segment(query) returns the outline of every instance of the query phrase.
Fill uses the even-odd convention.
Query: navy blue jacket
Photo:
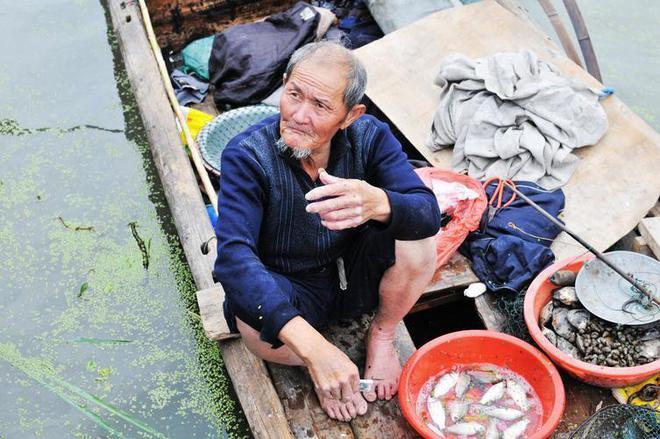
[[[291,319],[300,314],[279,289],[270,272],[293,274],[319,270],[335,261],[359,232],[355,229],[331,231],[321,225],[319,215],[306,212],[305,194],[322,183],[310,179],[296,159],[278,149],[275,143],[279,136],[279,114],[268,118],[232,139],[223,152],[221,160],[222,173],[218,203],[219,214],[216,229],[218,253],[213,275],[223,285],[228,303],[235,316],[259,328],[261,339],[276,345],[278,332]],[[326,171],[336,177],[360,179],[385,190],[391,205],[391,218],[389,224],[373,224],[398,240],[416,240],[432,236],[439,230],[440,212],[433,192],[424,185],[413,170],[388,126],[371,116],[364,115],[345,130],[339,131],[332,140],[330,158]]]

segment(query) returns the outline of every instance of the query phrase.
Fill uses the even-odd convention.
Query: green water
[[[615,88],[616,95],[658,132],[660,130],[660,88],[658,82],[660,71],[660,3],[656,0],[578,0],[578,4],[584,17],[599,64],[604,84]],[[537,0],[517,0],[520,4],[526,7],[543,30],[559,44],[549,20],[545,15]],[[555,0],[554,4],[570,34],[574,36],[574,32],[562,2]],[[574,46],[580,51],[578,44],[574,37]]]
[[[96,0],[4,0],[0,2],[0,37],[4,48],[0,65],[0,352],[0,438],[195,437],[247,436],[247,431],[215,345],[204,338],[194,301],[194,287],[172,226],[132,96],[108,28],[105,8]],[[654,0],[580,0],[607,86],[615,86],[617,95],[650,124],[660,131],[660,89],[656,83],[660,65],[660,3]],[[522,0],[550,35],[555,35],[535,0]],[[135,230],[148,249],[148,269],[129,225],[135,223]]]
[[[240,437],[249,435],[216,346],[205,339],[197,313],[192,279],[185,262],[152,164],[145,135],[108,24],[106,11],[99,1],[26,0],[4,4],[0,16],[0,41],[4,41],[0,75],[0,354],[0,438],[195,437]],[[131,223],[148,253],[144,255],[132,232]]]

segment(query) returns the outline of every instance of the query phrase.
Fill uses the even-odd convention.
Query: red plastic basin
[[[404,365],[399,386],[399,399],[403,414],[407,420],[419,434],[426,438],[434,438],[438,437],[425,424],[417,414],[416,403],[420,390],[429,379],[457,365],[480,363],[488,363],[507,368],[520,375],[534,388],[541,400],[543,414],[540,428],[530,438],[548,438],[558,425],[565,406],[565,392],[561,378],[556,368],[542,353],[529,344],[515,337],[493,331],[477,330],[470,330],[451,333],[432,340],[415,352]]]
[[[549,281],[549,277],[558,270],[570,270],[574,272],[579,271],[585,262],[595,258],[590,253],[579,258],[569,258],[558,262],[548,267],[537,276],[528,289],[524,303],[524,316],[527,327],[533,339],[538,345],[552,360],[556,364],[577,379],[590,384],[602,387],[621,387],[639,383],[655,375],[660,373],[660,360],[634,367],[607,367],[581,361],[566,354],[553,345],[542,333],[538,323],[540,313],[542,309],[551,299],[552,293],[557,287]]]

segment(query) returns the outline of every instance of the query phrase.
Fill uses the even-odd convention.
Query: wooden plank
[[[275,13],[284,11],[296,3],[296,0],[198,0],[192,1],[170,0],[146,0],[152,16],[152,22],[158,36],[158,42],[161,47],[168,47],[174,50],[179,50],[192,40],[214,34],[234,25],[256,21]]]
[[[617,403],[612,394],[610,389],[600,388],[586,384],[575,379],[562,372],[561,374],[566,394],[566,405],[559,425],[553,436],[555,439],[566,439],[570,437],[570,434],[600,408]]]
[[[222,340],[236,338],[240,335],[229,333],[227,328],[227,324],[224,318],[223,305],[223,301],[224,293],[219,284],[212,287],[197,292],[196,296],[199,308],[201,321],[206,335],[210,340]]]
[[[656,257],[656,258],[660,259],[660,217],[654,217],[650,218],[645,218],[640,222],[638,227],[641,235],[644,239]]]
[[[432,152],[425,144],[439,97],[439,89],[433,85],[433,80],[444,57],[453,52],[459,52],[473,58],[491,55],[497,52],[531,49],[542,59],[554,65],[566,75],[578,78],[591,87],[603,86],[564,55],[552,40],[526,21],[508,12],[492,0],[485,1],[435,13],[357,50],[356,54],[364,62],[369,78],[367,95],[388,117],[421,154],[435,166],[448,169],[451,165],[451,151]],[[609,130],[596,146],[578,149],[577,154],[583,161],[564,189],[567,200],[563,218],[569,227],[598,249],[605,250],[636,225],[657,201],[660,194],[660,136],[616,97],[612,96],[601,101],[609,119]],[[551,247],[559,259],[583,253],[583,249],[563,233]]]
[[[660,217],[660,201],[659,201],[649,210],[648,215],[654,217]]]
[[[471,284],[480,281],[471,269],[470,261],[458,252],[456,252],[451,257],[447,263],[443,265],[439,275],[437,276],[437,280],[427,287],[425,294],[441,291],[453,288],[457,288],[466,287]]]
[[[310,378],[306,371],[299,367],[291,367],[268,363],[268,367],[273,377],[273,381],[283,405],[285,413],[294,436],[299,439],[314,439],[355,438],[349,423],[331,420],[321,408]]]
[[[643,237],[642,236],[638,236],[634,238],[631,248],[632,251],[653,257],[653,253]]]
[[[139,9],[136,3],[111,1],[107,4],[120,45],[123,58],[149,141],[153,157],[177,231],[195,282],[199,289],[211,288],[214,284],[211,272],[216,253],[214,248],[208,255],[202,255],[200,247],[213,233],[192,169],[181,143],[172,112],[160,76],[156,62],[146,37]],[[280,403],[263,363],[255,358],[245,347],[241,340],[235,340],[223,345],[223,359],[231,378],[249,424],[255,437],[292,437]]]
[[[328,438],[345,437],[366,438],[381,437],[384,432],[388,432],[387,438],[407,438],[416,436],[402,416],[397,399],[370,403],[366,415],[358,417],[349,424],[330,420],[320,407],[308,374],[299,368],[268,364],[294,435],[298,438]],[[366,334],[373,315],[365,315],[358,319],[352,320],[343,320],[321,332],[332,343],[344,351],[356,364],[362,372],[364,368]],[[402,365],[413,352],[415,348],[404,324],[402,322],[397,328],[397,336],[395,345]]]
[[[379,401],[369,404],[369,408],[366,414],[350,422],[355,438],[369,438],[382,437],[385,431],[388,438],[411,438],[417,436],[402,416],[397,397],[389,401]],[[365,342],[368,329],[373,315],[364,315],[359,319],[342,321],[322,332],[325,337],[335,345],[341,348],[358,367],[363,375],[366,349]],[[395,347],[402,365],[416,349],[405,326],[402,321],[397,328],[397,337],[395,341]]]
[[[483,294],[475,299],[475,306],[478,315],[483,322],[486,329],[504,333],[504,329],[506,320],[506,316],[501,313],[497,308],[496,303],[496,298],[494,294],[488,292]]]

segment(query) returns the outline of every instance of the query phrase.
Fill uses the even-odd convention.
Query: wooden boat
[[[221,286],[214,284],[211,273],[216,251],[205,254],[199,248],[214,234],[206,216],[206,210],[193,169],[183,148],[157,62],[145,32],[145,25],[153,24],[160,47],[166,50],[178,50],[192,39],[212,34],[234,24],[251,21],[287,9],[296,1],[252,0],[148,0],[147,5],[153,21],[146,23],[138,2],[111,0],[109,4],[112,21],[120,43],[124,60],[146,129],[152,152],[178,233],[198,290],[198,300],[207,335],[219,342],[225,364],[254,437],[288,438],[363,437],[417,437],[401,416],[396,400],[371,404],[368,414],[348,423],[333,422],[321,410],[309,379],[298,369],[266,364],[250,353],[240,339],[228,336],[220,305],[224,295]],[[559,431],[568,431],[587,418],[601,401],[613,400],[609,392],[566,379],[568,405]],[[416,308],[421,309],[441,304],[455,297],[457,289],[477,280],[464,259],[456,255],[445,268],[440,282],[431,286]],[[363,319],[346,327],[337,326],[327,331],[326,336],[340,346],[351,346],[347,353],[359,366],[364,362],[362,337],[351,335],[364,332],[368,321]],[[499,330],[503,318],[486,295],[476,301],[477,309],[487,328]],[[402,362],[415,350],[405,325],[398,327],[397,347]],[[499,4],[523,21],[528,21],[521,7],[511,0],[497,0]],[[382,98],[378,89],[371,86],[367,93],[373,98]],[[644,133],[660,146],[653,134]],[[436,159],[421,151],[432,163]],[[392,121],[399,127],[399,118]],[[396,114],[385,109],[388,116]],[[370,57],[369,52],[358,56]],[[383,108],[389,106],[385,98]]]

